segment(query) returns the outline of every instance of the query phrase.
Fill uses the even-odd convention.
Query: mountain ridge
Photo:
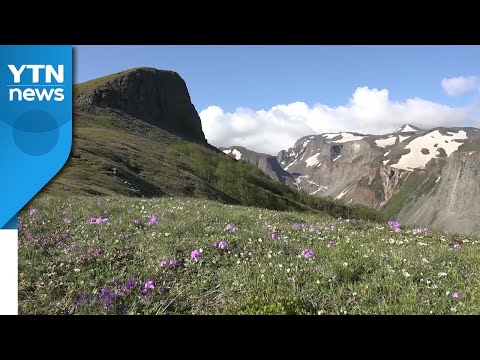
[[[334,199],[351,204],[361,204],[381,210],[388,216],[395,217],[410,224],[415,223],[439,227],[449,231],[462,232],[480,231],[480,190],[475,169],[480,167],[476,162],[480,157],[480,129],[472,127],[437,127],[427,130],[422,129],[410,124],[405,124],[394,131],[386,134],[375,135],[352,132],[325,133],[304,136],[298,139],[293,147],[280,151],[277,155],[277,160],[283,171],[290,173],[295,181],[287,185],[306,191],[312,195]],[[467,193],[475,193],[473,197],[465,198]],[[464,199],[452,203],[449,199]],[[468,171],[463,170],[466,165]]]

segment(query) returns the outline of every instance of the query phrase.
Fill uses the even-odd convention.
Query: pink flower
[[[302,251],[302,256],[305,258],[309,258],[313,256],[314,254],[314,250],[312,249],[307,248]]]
[[[198,260],[202,255],[201,251],[198,249],[194,249],[191,253],[191,259],[194,260]]]

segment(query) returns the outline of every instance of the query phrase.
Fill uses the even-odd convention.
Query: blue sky
[[[75,82],[81,82],[133,67],[147,66],[177,71],[186,82],[194,105],[201,116],[205,131],[219,124],[229,127],[230,134],[228,139],[221,139],[227,135],[211,134],[219,146],[235,139],[249,143],[248,134],[259,130],[270,131],[264,127],[255,129],[255,123],[265,123],[272,116],[271,123],[275,123],[286,131],[295,126],[279,123],[283,117],[304,117],[304,129],[295,133],[342,130],[373,132],[387,129],[356,115],[366,106],[370,109],[366,113],[379,117],[378,124],[385,124],[393,111],[395,119],[388,123],[388,129],[413,119],[419,125],[467,125],[476,124],[471,111],[467,115],[453,111],[472,107],[478,101],[478,77],[480,73],[480,46],[243,46],[75,46]],[[293,103],[301,103],[307,105],[309,112],[321,103],[336,120],[312,120],[314,115],[306,112],[298,106],[294,112],[291,108],[280,109],[283,115],[279,116],[274,106],[287,106]],[[357,108],[353,109],[351,103],[356,91],[358,95]],[[406,108],[401,111],[394,110],[396,102]],[[386,100],[385,93],[374,93],[374,89],[389,91]],[[412,102],[415,98],[426,102],[419,105]],[[342,116],[345,112],[342,107],[347,107],[350,116]],[[357,89],[368,88],[362,95]],[[425,116],[423,120],[418,114],[420,109]],[[343,126],[332,126],[337,121]],[[211,112],[201,112],[210,107]],[[260,139],[252,145],[261,144]],[[433,108],[439,112],[433,115]],[[316,117],[321,119],[325,114]],[[378,110],[379,106],[386,109]],[[272,145],[270,152],[275,150]]]

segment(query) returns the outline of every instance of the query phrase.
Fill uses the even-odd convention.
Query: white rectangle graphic
[[[0,315],[18,315],[18,230],[0,230],[0,311]]]

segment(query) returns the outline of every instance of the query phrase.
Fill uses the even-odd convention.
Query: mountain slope
[[[267,154],[254,152],[240,146],[233,146],[228,148],[218,148],[226,154],[230,155],[236,159],[252,164],[256,166],[271,178],[287,185],[292,185],[294,181],[294,176],[283,169],[274,156]]]
[[[278,153],[277,160],[281,167],[295,178],[293,187],[304,190],[314,196],[329,197],[350,204],[361,204],[380,209],[389,217],[395,217],[409,224],[420,224],[437,227],[456,232],[471,232],[480,231],[480,180],[478,171],[480,159],[480,130],[473,128],[437,128],[426,131],[407,124],[386,135],[367,135],[348,132],[313,135],[300,138],[293,147]]]
[[[180,77],[176,73],[147,69],[134,69],[74,86],[74,136],[71,157],[57,177],[44,190],[56,194],[116,195],[148,197],[166,196],[185,196],[210,199],[232,204],[266,207],[271,209],[312,211],[325,210],[333,214],[379,218],[379,214],[360,207],[355,209],[308,196],[271,179],[256,167],[233,159],[207,143],[201,130],[201,122],[189,100],[188,91]],[[176,94],[182,101],[169,98],[168,93]],[[140,101],[141,107],[134,101]]]

